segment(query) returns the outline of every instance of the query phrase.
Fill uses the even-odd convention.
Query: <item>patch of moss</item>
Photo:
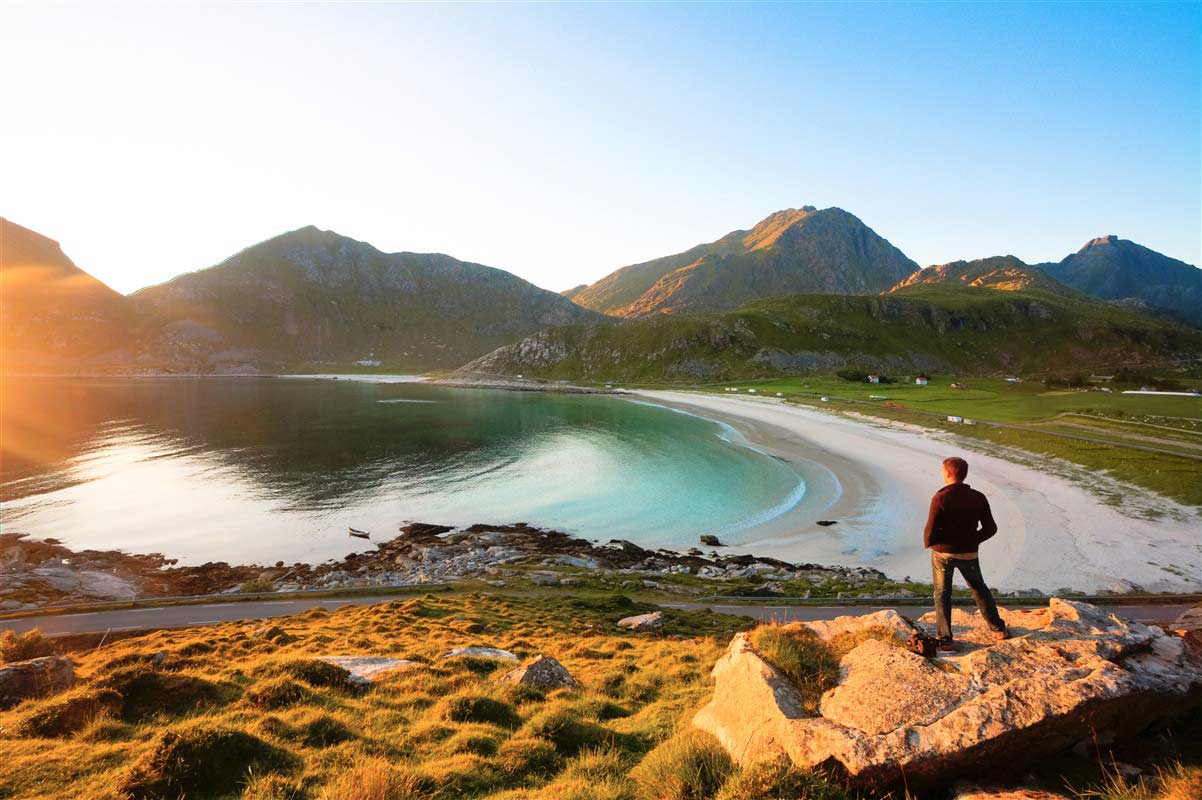
[[[524,735],[511,738],[503,742],[498,749],[497,760],[502,771],[517,781],[550,775],[558,770],[562,759],[559,752],[553,743],[544,739]]]
[[[486,723],[511,728],[518,727],[521,723],[521,719],[511,704],[487,696],[470,694],[463,694],[449,697],[445,702],[443,713],[445,719],[455,722],[465,722]]]
[[[224,699],[221,687],[206,679],[186,674],[168,673],[145,667],[131,667],[113,673],[100,682],[100,687],[114,690],[122,696],[121,717],[125,722],[140,722],[158,715],[177,716],[216,705]]]
[[[587,748],[614,746],[619,737],[614,732],[598,724],[581,719],[575,712],[567,708],[550,708],[532,718],[524,728],[524,732],[531,736],[551,742],[559,753],[566,756],[573,756]]]
[[[303,686],[288,678],[281,676],[253,686],[245,692],[243,699],[257,708],[269,710],[283,708],[311,699],[313,694]]]

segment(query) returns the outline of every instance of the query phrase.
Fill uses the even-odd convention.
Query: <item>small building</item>
[[[378,367],[382,366],[382,362],[380,360],[368,359],[363,359],[355,362],[356,366],[367,367]]]
[[[748,393],[757,393],[758,390],[754,388],[750,388],[749,390],[748,388]]]
[[[924,375],[920,375],[915,378],[915,384],[919,386],[927,386],[929,383],[929,377]]]
[[[880,376],[877,374],[869,374],[867,377],[867,381],[872,384],[880,384]]]
[[[954,415],[949,415],[946,420],[950,423],[958,423],[956,424],[964,423],[964,418],[960,416]]]
[[[1004,380],[1011,383],[1021,383],[1023,379],[1016,377],[1006,377]]]

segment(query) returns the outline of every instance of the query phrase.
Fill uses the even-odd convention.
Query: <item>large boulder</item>
[[[945,783],[961,775],[979,772],[981,763],[994,763],[1017,769],[1097,736],[1123,738],[1202,706],[1202,664],[1177,639],[1156,628],[1120,620],[1088,604],[1052,599],[1045,610],[1002,612],[1013,638],[996,642],[978,615],[955,610],[952,621],[959,648],[955,655],[931,662],[879,638],[869,638],[842,657],[840,683],[822,696],[818,716],[805,716],[801,696],[789,680],[760,656],[744,634],[737,635],[712,672],[717,686],[712,701],[694,717],[694,725],[715,735],[734,760],[742,764],[785,756],[799,767],[838,766],[860,785]],[[845,618],[836,625],[808,626],[826,641],[858,629]],[[862,616],[861,629],[883,628],[880,615]]]
[[[74,682],[74,665],[69,658],[58,656],[48,656],[0,665],[0,710],[9,708],[28,698],[43,696],[59,692],[71,687]]]
[[[545,690],[561,688],[578,688],[577,682],[566,668],[555,658],[540,655],[520,667],[505,674],[503,680]]]

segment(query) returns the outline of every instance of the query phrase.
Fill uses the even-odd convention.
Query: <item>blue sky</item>
[[[1059,259],[1096,235],[1115,233],[1194,264],[1202,261],[1202,3],[1182,4],[859,4],[669,5],[116,4],[0,6],[0,69],[6,77],[0,214],[59,240],[75,262],[123,292],[218,262],[242,246],[311,223],[393,250],[438,251],[504,268],[552,290],[595,280],[618,266],[678,251],[753,223],[775,210],[808,204],[847,208],[921,264],[1010,253],[1030,262]]]

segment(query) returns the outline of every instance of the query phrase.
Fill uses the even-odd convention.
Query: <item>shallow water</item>
[[[58,538],[70,546],[162,553],[188,563],[221,560],[240,562],[318,561],[372,546],[347,536],[347,526],[370,531],[377,540],[388,539],[407,520],[453,524],[525,521],[595,539],[625,538],[646,546],[691,547],[707,532],[735,541],[803,501],[804,483],[791,466],[747,446],[735,431],[704,419],[614,397],[457,389],[415,383],[309,379],[185,378],[177,379],[5,379],[0,522],[3,531]]]

